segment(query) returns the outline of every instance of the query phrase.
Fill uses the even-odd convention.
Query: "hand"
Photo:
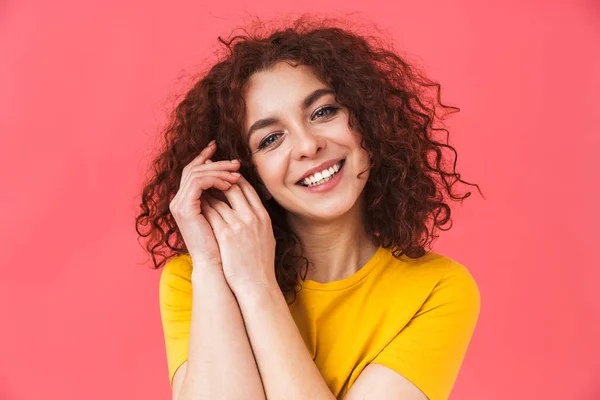
[[[197,267],[206,265],[221,266],[221,257],[218,244],[210,225],[205,217],[201,212],[201,195],[208,189],[212,187],[222,190],[226,190],[240,178],[233,173],[239,168],[240,163],[233,163],[229,160],[213,162],[209,159],[214,155],[216,145],[212,141],[197,157],[184,167],[179,188],[176,194],[170,203],[169,207],[180,231],[189,253]]]
[[[206,217],[214,232],[220,249],[224,275],[230,287],[234,293],[247,289],[249,285],[254,287],[258,285],[269,287],[277,286],[275,274],[275,240],[270,218],[253,186],[242,176],[239,181],[223,191],[230,205],[205,193],[206,201],[202,201],[202,214]]]

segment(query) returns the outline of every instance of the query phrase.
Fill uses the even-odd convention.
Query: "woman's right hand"
[[[216,149],[216,145],[213,141],[194,159],[184,167],[179,188],[176,194],[170,203],[169,207],[183,238],[189,253],[194,263],[202,265],[221,266],[221,257],[218,245],[210,224],[201,213],[201,196],[204,191],[212,187],[221,190],[225,190],[238,181],[240,175],[235,172],[239,167],[241,163],[228,160],[214,162],[210,160]]]

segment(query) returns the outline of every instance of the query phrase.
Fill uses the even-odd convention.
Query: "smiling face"
[[[287,211],[297,217],[327,221],[340,217],[356,206],[365,186],[369,172],[364,172],[359,180],[356,175],[368,168],[369,160],[368,154],[360,145],[360,135],[348,126],[348,110],[336,102],[332,88],[320,81],[307,66],[301,65],[294,67],[282,61],[269,70],[256,73],[249,80],[244,97],[247,109],[244,124],[244,136],[252,153],[252,161],[264,185],[274,199]],[[297,184],[309,171],[312,178],[308,187]],[[315,180],[324,177],[329,180],[323,184],[315,184]],[[313,175],[317,166],[319,171],[328,170],[325,174]]]

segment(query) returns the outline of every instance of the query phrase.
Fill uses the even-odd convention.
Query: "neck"
[[[344,279],[354,274],[373,256],[377,249],[364,229],[365,210],[364,203],[364,196],[361,195],[353,207],[345,214],[334,220],[327,221],[308,219],[291,214],[287,215],[288,224],[299,237],[304,250],[303,254],[309,261],[309,267],[305,279],[323,283]]]

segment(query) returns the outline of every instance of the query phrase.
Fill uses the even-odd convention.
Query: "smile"
[[[329,168],[317,173],[307,177],[298,183],[298,185],[306,187],[312,187],[321,185],[330,180],[339,173],[345,163],[345,159]]]

